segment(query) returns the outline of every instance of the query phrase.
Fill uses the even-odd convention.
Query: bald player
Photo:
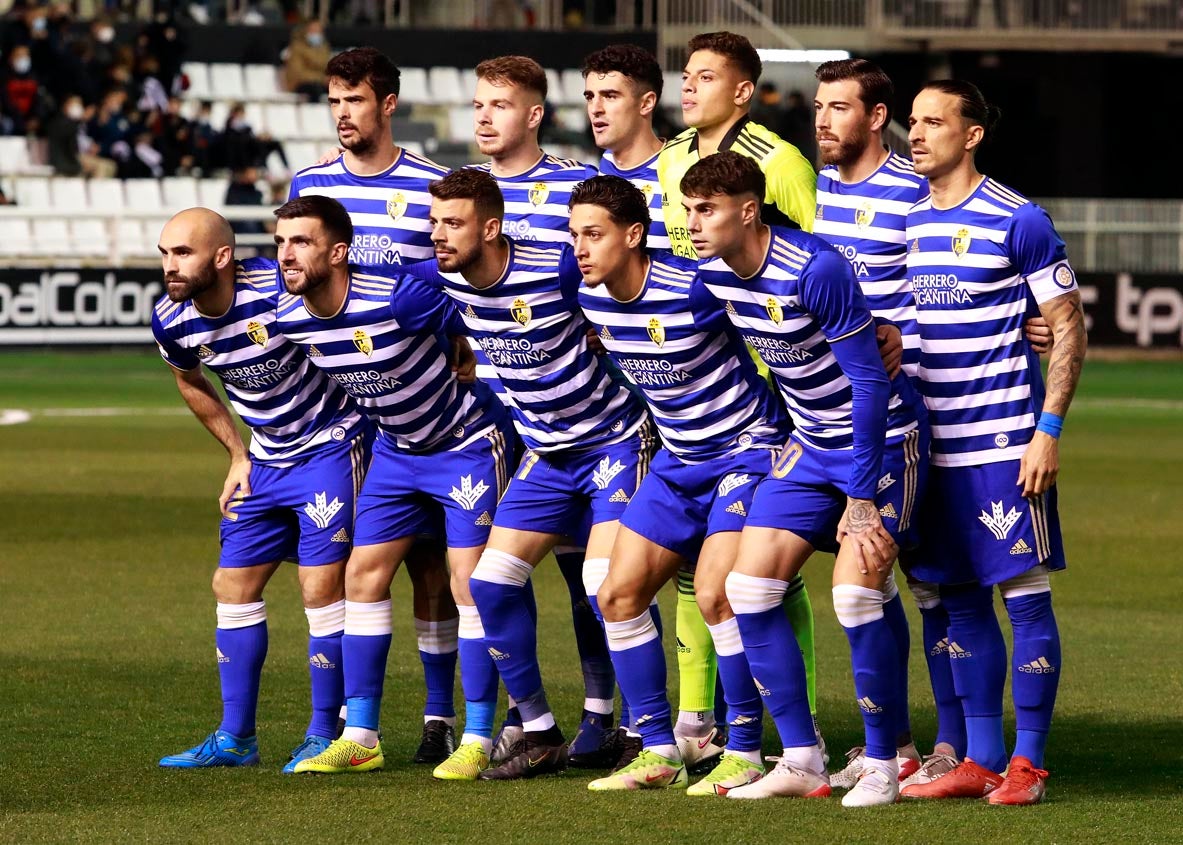
[[[292,752],[284,771],[325,749],[336,735],[338,714],[344,700],[341,648],[345,609],[343,582],[344,564],[350,552],[354,503],[368,457],[368,426],[345,391],[308,362],[302,351],[273,329],[279,286],[273,263],[260,259],[234,261],[234,236],[226,220],[208,209],[194,208],[177,213],[165,226],[158,241],[167,293],[154,308],[152,327],[161,355],[170,366],[185,404],[228,453],[231,465],[219,497],[221,554],[212,584],[216,603],[216,654],[224,709],[220,725],[196,747],[161,759],[160,767],[191,768],[257,765],[260,761],[255,724],[260,675],[269,642],[263,589],[282,561],[296,560],[309,631],[312,716],[303,742]],[[219,378],[234,410],[252,432],[248,449],[230,412],[202,368],[202,364]]]

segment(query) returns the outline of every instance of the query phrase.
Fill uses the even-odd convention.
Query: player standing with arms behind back
[[[929,84],[914,99],[909,134],[916,171],[929,179],[930,195],[907,214],[908,268],[917,305],[921,340],[920,379],[933,424],[932,488],[923,512],[924,545],[912,570],[921,578],[940,583],[942,600],[949,612],[949,648],[968,729],[966,759],[955,769],[929,783],[905,787],[905,798],[983,797],[993,804],[1036,804],[1044,797],[1043,756],[1062,667],[1059,634],[1051,602],[1049,572],[1066,567],[1057,510],[1058,437],[1081,374],[1086,344],[1081,297],[1062,242],[1044,210],[977,170],[975,157],[999,116],[973,84],[949,79]],[[1007,763],[1003,734],[1002,698],[1006,677],[1006,649],[993,605],[993,586],[999,586],[1013,630],[1012,683],[1018,737],[1004,781],[998,774]],[[1054,339],[1045,392],[1037,357],[1023,339],[1023,321],[1032,299],[1050,325]]]

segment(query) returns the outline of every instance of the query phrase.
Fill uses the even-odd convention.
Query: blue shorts
[[[929,488],[919,516],[923,542],[914,559],[910,559],[909,575],[944,585],[977,582],[988,586],[1019,576],[1040,563],[1053,571],[1066,568],[1055,487],[1036,499],[1023,499],[1017,482],[1020,462],[1015,460],[972,466],[931,468]]]
[[[847,506],[847,487],[853,455],[853,450],[820,450],[803,444],[794,435],[779,454],[772,470],[756,492],[747,525],[787,530],[807,541],[817,550],[837,553],[836,531]],[[899,442],[885,446],[876,502],[884,526],[903,549],[918,545],[918,532],[914,516],[925,486],[929,462],[929,431],[925,425],[907,433]]]
[[[444,533],[449,548],[464,548],[483,545],[487,540],[499,499],[506,487],[516,451],[516,435],[507,419],[460,448],[430,453],[413,453],[400,449],[380,431],[375,442],[370,470],[358,499],[354,541],[356,546],[374,545],[413,535],[438,533],[440,507],[443,512]]]
[[[544,454],[529,452],[525,455],[497,509],[495,525],[505,528],[580,537],[589,515],[591,525],[620,519],[646,473],[657,444],[650,424],[646,421],[638,431],[624,441],[595,449],[574,451],[568,450]]]
[[[220,529],[221,551],[219,566],[227,568],[237,568],[295,559],[303,566],[318,566],[345,560],[350,554],[355,507],[369,457],[368,436],[361,435],[286,467],[277,467],[259,463],[252,466],[250,477],[251,495],[231,505],[232,518],[222,518]]]
[[[696,559],[703,540],[710,535],[723,531],[741,531],[751,507],[757,485],[771,469],[776,448],[754,446],[739,453],[696,464],[686,464],[666,450],[659,451],[651,463],[650,469],[621,518],[621,524],[645,538],[690,560]]]

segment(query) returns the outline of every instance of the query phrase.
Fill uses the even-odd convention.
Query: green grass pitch
[[[1180,599],[1183,595],[1183,369],[1178,362],[1089,363],[1062,441],[1061,502],[1070,569],[1053,580],[1066,663],[1049,751],[1049,796],[1039,808],[1009,809],[966,803],[844,811],[837,801],[744,803],[688,798],[678,792],[592,796],[583,772],[516,784],[442,784],[408,761],[418,737],[422,691],[405,575],[395,579],[395,629],[383,719],[388,768],[380,774],[296,779],[278,773],[307,719],[306,628],[292,567],[280,571],[268,591],[271,646],[263,678],[259,731],[264,765],[248,770],[160,771],[156,759],[196,743],[217,724],[220,711],[212,638],[213,604],[208,585],[218,549],[216,499],[227,465],[219,447],[183,409],[166,367],[150,353],[0,354],[0,409],[25,409],[32,418],[0,431],[0,842],[54,841],[565,842],[595,843],[888,842],[1183,842]],[[805,570],[817,618],[821,723],[835,758],[860,738],[845,639],[831,614],[827,557],[818,556]],[[537,574],[544,673],[563,728],[574,729],[582,695],[564,588],[552,566]],[[911,675],[914,728],[921,747],[931,745],[934,716],[915,624]],[[662,595],[670,625],[673,618],[669,589]],[[775,751],[774,733],[767,723],[766,750]]]

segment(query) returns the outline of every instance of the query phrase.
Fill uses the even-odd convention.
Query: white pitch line
[[[36,417],[64,418],[111,417],[134,416],[184,416],[190,412],[185,408],[171,408],[99,407],[97,408],[50,408],[31,411],[22,409],[0,409],[0,426],[24,424]]]

